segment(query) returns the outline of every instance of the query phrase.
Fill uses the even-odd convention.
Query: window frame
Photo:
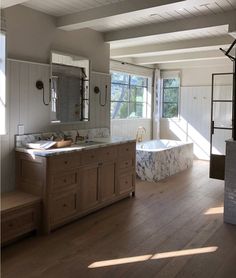
[[[179,118],[180,114],[180,100],[181,94],[180,96],[181,90],[181,76],[179,71],[177,72],[173,72],[163,71],[161,77],[161,118],[168,119],[175,118]],[[164,115],[164,105],[167,103],[172,103],[177,104],[177,115],[172,117],[168,117]],[[169,101],[164,101],[164,90],[167,89],[178,89],[177,101],[175,102],[174,100],[173,102]],[[168,80],[166,79],[179,79],[179,86],[177,87],[164,87],[164,80]]]
[[[116,82],[112,82],[111,80],[111,87],[112,89],[112,85],[127,86],[128,90],[128,99],[123,101],[124,100],[118,101],[120,100],[110,100],[112,106],[112,103],[127,103],[128,105],[128,115],[130,111],[130,105],[135,104],[145,105],[146,115],[145,117],[135,117],[117,118],[113,118],[111,112],[111,117],[110,115],[111,120],[117,120],[146,119],[151,119],[151,101],[152,97],[151,88],[151,77],[140,74],[133,73],[119,70],[111,70],[111,77],[113,73],[119,73],[128,75],[128,83]],[[145,89],[145,87],[147,91],[145,100],[141,102],[142,101],[131,101],[131,91],[132,87],[135,88],[140,88]],[[133,85],[131,84],[131,80],[132,76],[134,76],[141,77],[146,79],[146,85]],[[150,104],[150,113],[148,113],[148,107]],[[149,97],[148,95],[150,92],[151,96],[150,100],[149,102]]]

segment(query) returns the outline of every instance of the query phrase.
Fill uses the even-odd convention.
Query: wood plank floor
[[[111,206],[64,227],[47,236],[31,237],[7,247],[2,250],[2,278],[26,278],[30,277],[39,278],[55,277],[59,278],[108,277],[146,277],[187,278],[191,277],[208,278],[213,277],[236,278],[236,226],[223,223],[223,216],[222,211],[224,182],[208,178],[208,162],[196,161],[192,168],[162,181],[157,183],[152,183],[137,181],[136,197],[126,199]]]

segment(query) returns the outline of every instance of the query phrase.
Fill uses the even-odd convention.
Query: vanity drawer
[[[70,189],[72,186],[76,186],[78,182],[78,172],[76,171],[69,171],[71,172],[66,172],[62,174],[58,174],[52,177],[50,189],[51,194],[52,193],[56,191],[65,190],[66,190]]]
[[[17,209],[17,211],[13,211],[4,215],[2,215],[1,220],[1,242],[4,243],[10,240],[17,238],[17,237],[39,228],[39,206],[29,207],[21,209]]]
[[[128,168],[132,168],[134,165],[134,160],[132,159],[128,159],[120,161],[119,166],[121,170],[124,170]]]
[[[72,154],[64,154],[51,157],[48,158],[49,166],[50,170],[54,172],[59,172],[65,170],[71,170],[71,169],[79,167],[80,163],[80,154],[78,153],[74,153]]]
[[[101,148],[97,150],[99,159],[101,161],[105,161],[112,160],[116,159],[117,153],[117,147],[115,146],[111,147],[107,147]]]
[[[83,165],[87,164],[94,163],[99,161],[100,159],[99,154],[99,150],[97,150],[91,149],[93,150],[89,150],[83,151],[81,159]]]
[[[56,224],[68,220],[65,218],[68,218],[76,214],[77,210],[77,193],[75,192],[70,192],[70,193],[63,195],[57,198],[53,198],[51,201],[51,213],[50,211],[51,219],[51,224]]]
[[[123,159],[125,157],[130,158],[134,156],[136,151],[135,148],[135,143],[129,143],[125,144],[121,144],[118,148],[118,153],[119,157]]]
[[[130,192],[132,190],[134,182],[134,175],[129,173],[130,174],[124,175],[122,175],[119,180],[119,193],[122,194],[128,192]]]

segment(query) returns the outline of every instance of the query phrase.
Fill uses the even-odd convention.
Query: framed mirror
[[[90,79],[90,62],[87,58],[55,51],[51,51],[51,120],[52,123],[72,123],[80,121],[89,121],[89,117]]]

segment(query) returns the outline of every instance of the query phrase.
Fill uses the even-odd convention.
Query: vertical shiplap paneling
[[[144,137],[144,140],[148,140],[152,139],[152,120],[150,119],[126,119],[122,120],[116,119],[118,120],[112,120],[111,123],[111,132],[112,136],[120,136],[136,138],[137,131],[138,127],[142,126],[143,127],[146,129],[146,133]]]
[[[11,189],[14,188],[15,178],[14,174],[15,170],[15,165],[14,144],[14,137],[16,133],[17,135],[17,125],[19,121],[19,117],[20,111],[19,112],[20,104],[20,91],[19,87],[20,83],[20,64],[18,63],[12,63],[11,66],[10,80],[11,84],[11,91],[9,97],[9,122],[10,120],[9,127],[9,154],[7,155],[8,159],[8,169],[6,169],[6,173],[7,177],[5,187],[6,185],[7,188],[8,184]]]
[[[41,80],[44,82],[45,90],[45,98],[48,99],[50,69],[49,65],[24,62],[20,61],[9,60],[7,64],[7,135],[1,136],[1,184],[3,192],[14,190],[15,186],[15,156],[14,152],[15,146],[15,136],[18,131],[18,125],[23,123],[24,127],[25,133],[34,133],[51,130],[57,130],[62,129],[66,130],[73,129],[79,129],[97,127],[110,127],[110,75],[97,73],[92,73],[91,82],[91,102],[90,106],[91,120],[88,122],[81,122],[70,125],[65,124],[59,125],[52,125],[50,122],[50,105],[46,107],[43,103],[43,99],[42,90],[36,89],[35,84],[37,80]],[[105,107],[101,107],[99,104],[97,95],[93,94],[93,87],[98,84],[99,87],[104,88],[107,83],[108,87],[107,103]]]
[[[110,93],[111,81],[110,76],[109,74],[105,74],[93,72],[92,74],[91,87],[91,115],[92,119],[91,123],[92,127],[106,127],[110,128]],[[98,86],[100,90],[100,93],[96,94],[94,92],[94,86]],[[107,85],[107,93],[106,95],[105,88]],[[105,106],[100,105],[103,104],[106,103]],[[101,98],[101,103],[100,101]]]
[[[47,65],[33,64],[29,64],[29,78],[28,76],[29,81],[28,104],[29,102],[28,111],[28,115],[29,123],[26,127],[25,133],[30,133],[43,131],[48,129],[50,125],[50,105],[46,106],[43,103],[43,90],[38,90],[35,85],[37,80],[42,80],[44,84],[45,100],[48,101],[49,89],[49,68]],[[20,101],[25,101],[24,99]]]
[[[211,102],[210,103],[211,95],[211,86],[198,86],[194,87],[181,87],[181,96],[180,115],[179,119],[161,119],[161,139],[177,139],[185,141],[190,141],[194,143],[194,153],[197,158],[202,159],[209,159],[210,141],[210,124]]]

